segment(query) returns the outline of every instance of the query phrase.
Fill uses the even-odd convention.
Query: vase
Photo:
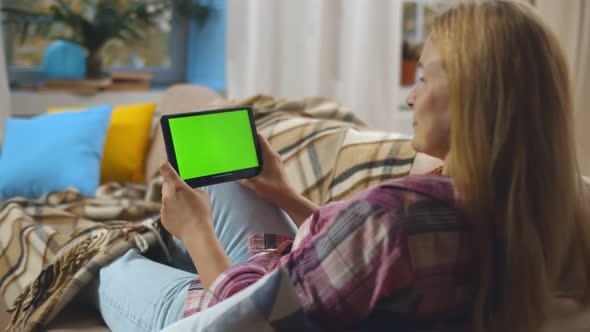
[[[82,47],[77,44],[67,41],[59,40],[48,46],[44,53],[43,62],[44,71],[48,79],[79,79],[85,77],[85,61],[86,53]]]
[[[409,86],[414,85],[416,78],[416,73],[418,61],[416,60],[411,60],[405,59],[403,60],[402,60],[401,83],[402,86]]]
[[[94,79],[102,77],[102,60],[99,51],[90,51],[86,58],[86,77]]]

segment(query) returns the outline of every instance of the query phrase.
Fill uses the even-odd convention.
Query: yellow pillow
[[[149,142],[151,128],[153,115],[156,107],[156,103],[141,104],[118,106],[113,109],[110,126],[108,130],[104,150],[101,166],[101,183],[111,182],[109,181],[142,183],[145,181],[144,174],[144,164]],[[76,107],[50,108],[46,113],[54,113],[66,111],[79,111],[85,109]]]

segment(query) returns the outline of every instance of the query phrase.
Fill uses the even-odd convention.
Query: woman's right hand
[[[258,140],[260,145],[263,161],[263,165],[261,173],[257,176],[253,178],[239,180],[238,182],[244,186],[252,190],[262,198],[272,203],[286,212],[298,227],[318,208],[317,205],[297,192],[289,183],[287,177],[280,155],[274,151],[271,145],[262,135],[258,134]]]
[[[258,133],[258,140],[261,151],[263,162],[263,166],[260,174],[253,178],[238,180],[240,184],[252,190],[258,195],[268,201],[280,207],[282,202],[290,197],[294,191],[288,181],[284,167],[280,155],[274,151],[271,145],[265,137]]]

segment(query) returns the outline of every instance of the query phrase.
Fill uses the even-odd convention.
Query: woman
[[[194,272],[190,260],[199,272],[199,280],[192,282],[194,274],[151,262],[133,250],[100,271],[99,302],[105,320],[114,330],[157,330],[183,317],[203,309],[231,296],[275,268],[287,270],[305,311],[305,317],[327,327],[362,321],[384,302],[395,317],[413,323],[455,320],[476,331],[536,331],[555,314],[555,304],[566,298],[582,305],[588,302],[590,267],[590,223],[574,152],[571,97],[567,67],[556,38],[528,4],[517,1],[493,0],[460,3],[434,19],[420,62],[423,73],[407,101],[415,112],[413,147],[418,151],[445,160],[443,175],[413,176],[374,187],[350,200],[318,208],[290,188],[278,156],[261,136],[265,168],[259,177],[240,182],[259,196],[231,183],[202,191],[189,188],[166,162],[160,169],[166,181],[162,189],[162,225],[180,241],[175,266]],[[298,226],[294,243],[286,242],[276,250],[259,253],[248,258],[244,236],[252,230],[292,235]],[[131,282],[141,284],[141,292],[133,291]],[[273,205],[288,213],[290,219]]]

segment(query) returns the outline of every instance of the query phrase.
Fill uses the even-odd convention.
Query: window
[[[399,92],[398,109],[401,111],[400,116],[406,116],[411,124],[411,110],[406,103],[406,97],[409,95],[417,77],[417,63],[423,47],[424,42],[429,33],[428,26],[428,22],[450,2],[449,0],[403,0],[402,5],[402,33],[401,37],[402,43],[401,47],[402,53],[400,68]],[[405,132],[411,135],[412,131],[410,126]]]
[[[186,75],[186,64],[188,25],[188,20],[180,19],[170,19],[172,12],[164,14],[158,24],[148,29],[145,40],[124,42],[117,40],[111,40],[101,50],[103,65],[105,70],[137,70],[154,72],[154,84],[165,84],[183,81]],[[54,41],[48,37],[37,34],[30,34],[23,44],[13,26],[4,25],[5,52],[9,78],[10,82],[29,83],[41,81],[43,77],[42,61],[45,48]],[[42,8],[49,8],[54,0],[2,0],[4,5],[22,6]],[[54,26],[48,35],[62,35],[68,31],[62,26]],[[81,7],[83,0],[67,0],[74,9]],[[142,0],[118,0],[124,5]]]
[[[400,81],[400,86],[410,86],[414,84],[416,76],[416,69],[418,60],[425,40],[429,34],[428,23],[442,8],[448,0],[415,0],[411,1],[407,0],[403,2],[402,21],[402,67]]]

